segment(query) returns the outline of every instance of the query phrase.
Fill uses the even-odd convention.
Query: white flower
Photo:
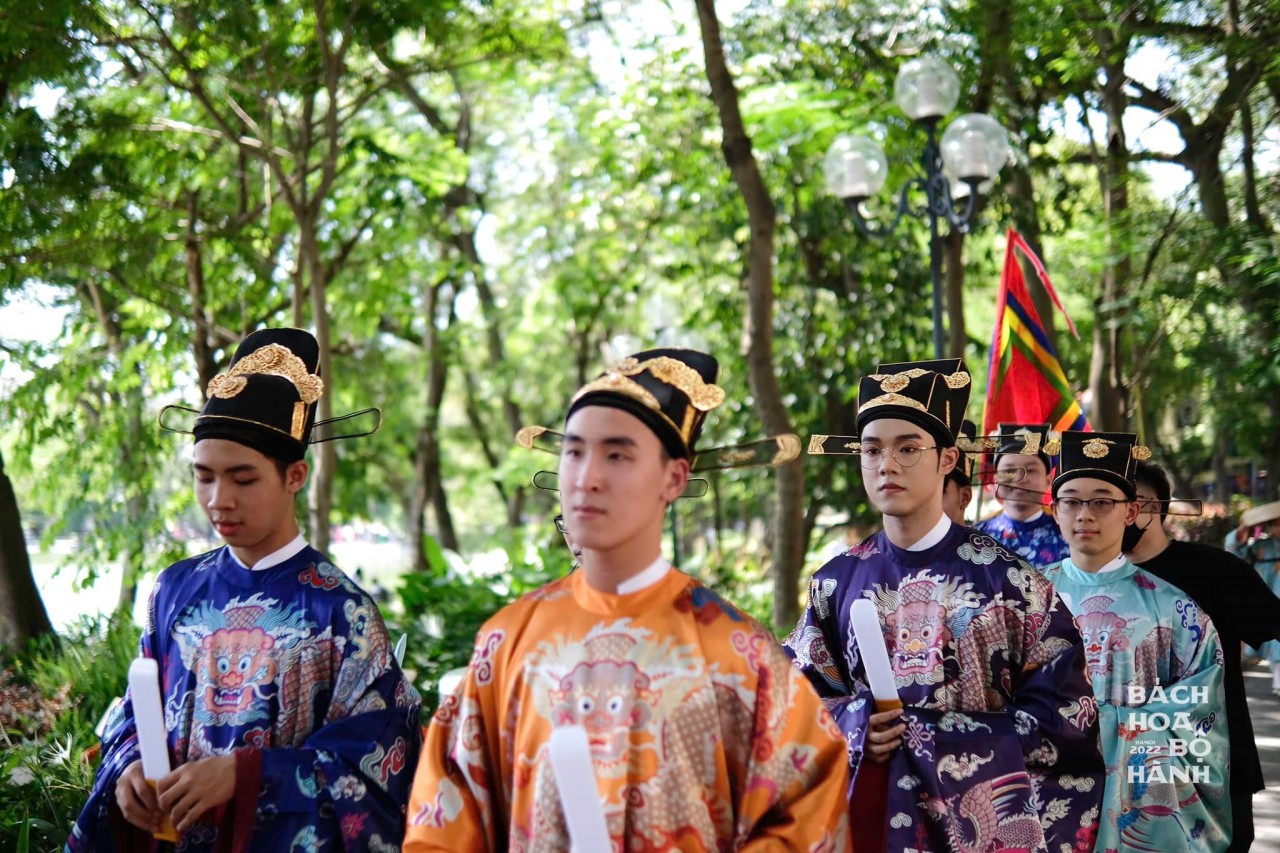
[[[35,781],[36,777],[30,768],[25,765],[19,765],[10,771],[9,778],[10,783],[16,786],[20,786],[28,784]]]

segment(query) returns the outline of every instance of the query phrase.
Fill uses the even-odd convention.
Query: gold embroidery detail
[[[207,391],[210,396],[216,396],[224,399],[236,396],[243,390],[247,383],[242,377],[248,374],[262,374],[277,375],[290,381],[295,387],[302,402],[308,404],[316,402],[323,393],[324,385],[319,376],[309,373],[304,362],[288,348],[280,344],[272,343],[253,351],[232,365],[228,373],[214,378],[209,385]]]
[[[1037,455],[1041,447],[1041,434],[1027,431],[1026,431],[1021,433],[1024,443],[1024,445],[1020,452],[1020,455]]]
[[[776,466],[792,461],[800,455],[800,438],[794,434],[784,434],[775,437],[777,444],[777,450],[770,464]]]
[[[685,413],[684,421],[680,428],[679,432],[686,445],[689,445],[696,421],[695,417],[699,411],[693,407],[688,407]]]
[[[1000,439],[996,438],[969,438],[961,436],[957,438],[957,446],[962,452],[969,453],[981,453],[991,451],[998,451],[1001,445]]]
[[[943,376],[944,380],[949,388],[954,389],[958,389],[966,387],[970,384],[971,378],[967,372],[957,372],[952,374]]]
[[[858,412],[860,413],[870,408],[885,405],[899,405],[928,413],[926,406],[918,401],[901,395],[896,393],[889,393],[873,399],[860,406]]]
[[[1109,445],[1113,443],[1109,440],[1100,438],[1093,438],[1084,442],[1082,446],[1084,455],[1089,458],[1094,459],[1100,459],[1107,456],[1109,452]]]
[[[647,370],[653,376],[664,383],[675,388],[688,396],[692,405],[700,411],[710,411],[723,403],[726,393],[717,385],[706,383],[699,372],[683,362],[667,356],[660,356],[641,361],[629,356],[609,370],[605,375],[616,374],[624,376],[633,376]]]
[[[896,374],[886,377],[880,384],[882,390],[890,393],[900,391],[908,387],[910,383],[910,378],[905,374]]]
[[[593,391],[611,391],[635,398],[654,411],[661,411],[661,405],[654,395],[636,382],[617,372],[611,371],[582,387],[573,398],[574,402]]]
[[[222,399],[230,399],[241,393],[247,386],[247,379],[242,376],[235,376],[227,374],[214,377],[210,382],[207,388],[207,396]]]
[[[756,452],[752,450],[731,450],[720,453],[719,460],[723,465],[736,465],[742,462],[748,461],[756,457]]]
[[[1152,458],[1152,453],[1148,447],[1141,445],[1134,445],[1131,451],[1131,454],[1134,459],[1140,461],[1145,461]]]
[[[807,451],[810,455],[825,455],[824,444],[829,435],[822,435],[816,434],[811,436],[808,446]]]
[[[853,451],[860,451],[861,443],[856,441],[854,442],[849,442],[842,446],[846,449]]]
[[[302,440],[305,427],[306,417],[306,404],[302,402],[296,402],[293,409],[292,420],[290,432],[291,436],[300,441]]]
[[[1061,440],[1055,437],[1050,439],[1044,443],[1042,450],[1047,456],[1058,456],[1061,452]]]
[[[544,433],[548,431],[546,427],[540,426],[525,426],[518,431],[515,438],[515,443],[519,446],[525,449],[533,449],[535,440]]]

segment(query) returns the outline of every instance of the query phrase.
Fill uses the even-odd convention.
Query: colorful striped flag
[[[987,435],[996,434],[999,423],[1049,423],[1054,430],[1091,430],[1086,418],[1071,388],[1030,297],[1016,253],[1020,250],[1031,263],[1056,307],[1061,311],[1072,334],[1078,336],[1078,332],[1062,305],[1041,262],[1018,232],[1011,228],[1007,231],[1007,245],[1001,284],[998,295],[996,318],[989,368],[989,377],[983,428]]]

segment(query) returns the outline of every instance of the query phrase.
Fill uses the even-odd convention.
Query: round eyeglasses
[[[876,446],[862,446],[858,451],[861,467],[871,469],[878,468],[884,461],[887,456],[891,457],[897,464],[904,468],[915,467],[925,455],[924,451],[940,448],[936,446],[923,446],[911,444],[907,444],[894,449],[888,449]]]

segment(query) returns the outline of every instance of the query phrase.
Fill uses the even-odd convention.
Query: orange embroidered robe
[[[554,725],[581,725],[587,730],[599,795],[615,851],[848,850],[847,811],[848,760],[844,740],[817,696],[765,628],[686,575],[672,570],[654,586],[623,596],[591,590],[581,570],[526,596],[499,612],[480,631],[466,679],[433,718],[413,785],[404,851],[568,851],[570,843],[546,745]]]

